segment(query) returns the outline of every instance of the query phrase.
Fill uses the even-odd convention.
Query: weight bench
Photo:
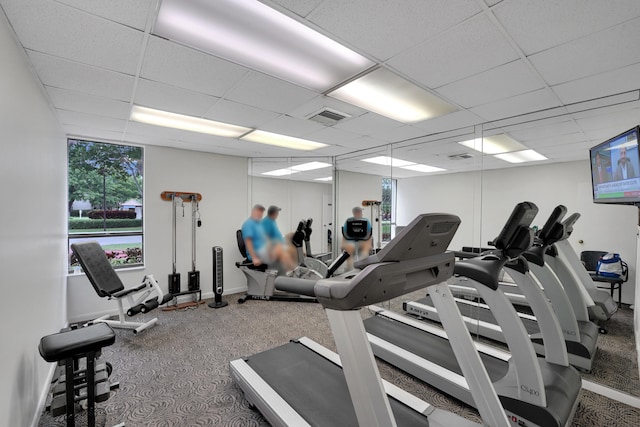
[[[115,341],[115,333],[105,322],[81,328],[69,330],[46,336],[40,340],[39,351],[45,361],[62,363],[64,367],[64,375],[58,378],[59,384],[52,391],[54,396],[50,408],[51,415],[55,417],[66,413],[67,427],[75,427],[75,403],[83,400],[87,400],[87,427],[95,427],[95,403],[104,401],[109,398],[111,389],[117,387],[110,384],[108,368],[99,368],[96,362],[103,347],[112,345]],[[84,359],[85,363],[83,368],[80,362]]]
[[[94,320],[90,323],[104,322],[116,328],[130,329],[137,333],[157,323],[157,317],[145,322],[126,321],[123,300],[127,300],[129,307],[126,312],[129,317],[141,313],[146,313],[173,299],[172,294],[164,294],[153,275],[145,275],[140,285],[126,289],[105,254],[101,246],[94,241],[79,243],[73,243],[71,247],[98,296],[104,298],[117,300],[119,315],[118,320],[110,320],[111,315],[106,315]]]

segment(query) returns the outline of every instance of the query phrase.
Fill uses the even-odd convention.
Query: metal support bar
[[[342,363],[345,377],[360,427],[395,427],[396,423],[366,334],[359,310],[342,311],[325,309]]]
[[[509,422],[484,365],[474,346],[472,339],[446,282],[444,282],[430,288],[432,300],[440,316],[440,320],[448,335],[456,338],[449,341],[468,385],[473,398],[481,417],[485,424],[494,427],[510,427]]]
[[[509,274],[519,285],[520,289],[529,302],[532,310],[536,316],[536,320],[540,326],[545,352],[545,358],[548,362],[558,364],[564,366],[568,366],[568,358],[565,340],[558,320],[553,308],[547,299],[539,284],[530,273],[524,274],[514,270],[509,270]]]

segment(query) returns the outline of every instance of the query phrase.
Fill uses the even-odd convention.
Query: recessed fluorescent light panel
[[[317,142],[288,136],[259,130],[255,130],[241,137],[241,139],[253,142],[299,150],[313,150],[329,146],[326,144]]]
[[[527,147],[505,134],[501,134],[492,136],[459,142],[462,145],[485,154],[498,154],[515,151],[525,150]]]
[[[236,138],[252,130],[245,127],[184,115],[133,105],[131,112],[130,119],[137,122],[183,130],[225,137]]]
[[[291,175],[295,173],[297,173],[300,171],[295,171],[291,169],[280,169],[276,170],[262,173],[262,175],[275,176],[284,176]]]
[[[381,165],[386,166],[400,167],[405,166],[409,166],[415,163],[411,162],[386,156],[379,156],[375,157],[366,159],[362,159],[362,161]]]
[[[162,0],[154,30],[155,34],[302,86],[322,92],[373,66],[372,61],[297,21],[256,0]]]
[[[332,177],[330,175],[329,177],[317,178],[314,180],[319,181],[332,181]]]
[[[379,68],[348,83],[329,93],[328,95],[335,98],[401,122],[410,123],[425,120],[457,111],[456,107],[388,70],[384,68]]]
[[[440,168],[421,164],[413,164],[415,165],[403,166],[402,169],[403,169],[420,172],[424,173],[428,173],[444,171],[445,169]]]
[[[493,157],[512,163],[521,163],[546,160],[548,159],[544,156],[531,149],[528,150],[508,153],[498,154]]]
[[[325,168],[331,166],[331,164],[322,162],[317,162],[313,161],[315,162],[311,162],[293,166],[290,168],[296,171],[308,171]]]
[[[379,156],[375,157],[366,159],[362,159],[362,161],[381,165],[386,166],[398,167],[404,169],[425,173],[437,172],[447,170],[440,168],[422,164],[418,164],[411,162],[386,156]]]

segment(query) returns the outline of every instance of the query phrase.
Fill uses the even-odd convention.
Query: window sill
[[[139,264],[141,265],[137,265],[129,267],[125,267],[115,268],[116,272],[120,272],[137,271],[143,270],[147,267],[143,264]],[[82,271],[80,273],[68,272],[66,277],[85,276],[87,274]]]

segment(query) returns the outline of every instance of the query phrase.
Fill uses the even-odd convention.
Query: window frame
[[[109,231],[83,233],[83,232],[72,233],[69,225],[70,213],[67,209],[66,221],[67,247],[69,255],[67,261],[68,275],[72,275],[83,272],[80,266],[80,271],[75,270],[71,263],[71,245],[73,240],[83,239],[140,236],[141,253],[141,262],[135,263],[112,264],[113,268],[117,270],[138,269],[145,267],[145,230],[146,226],[145,215],[146,181],[145,177],[146,165],[146,148],[144,145],[119,141],[114,141],[97,138],[82,137],[70,135],[67,136],[67,149],[66,164],[67,206],[72,202],[69,198],[69,150],[71,141],[75,141],[102,144],[106,144],[129,147],[141,148],[141,154],[140,158],[143,166],[142,173],[142,195],[141,199],[142,207],[142,222],[140,231],[109,232]]]
[[[384,193],[385,181],[390,181],[391,192],[390,215],[390,220],[382,220],[383,213],[381,208],[380,214],[381,218],[380,220],[382,225],[386,224],[388,223],[390,227],[389,240],[384,239],[380,236],[382,243],[388,243],[395,235],[395,231],[397,211],[397,178],[387,177],[386,178],[382,178],[381,183],[382,190]]]

